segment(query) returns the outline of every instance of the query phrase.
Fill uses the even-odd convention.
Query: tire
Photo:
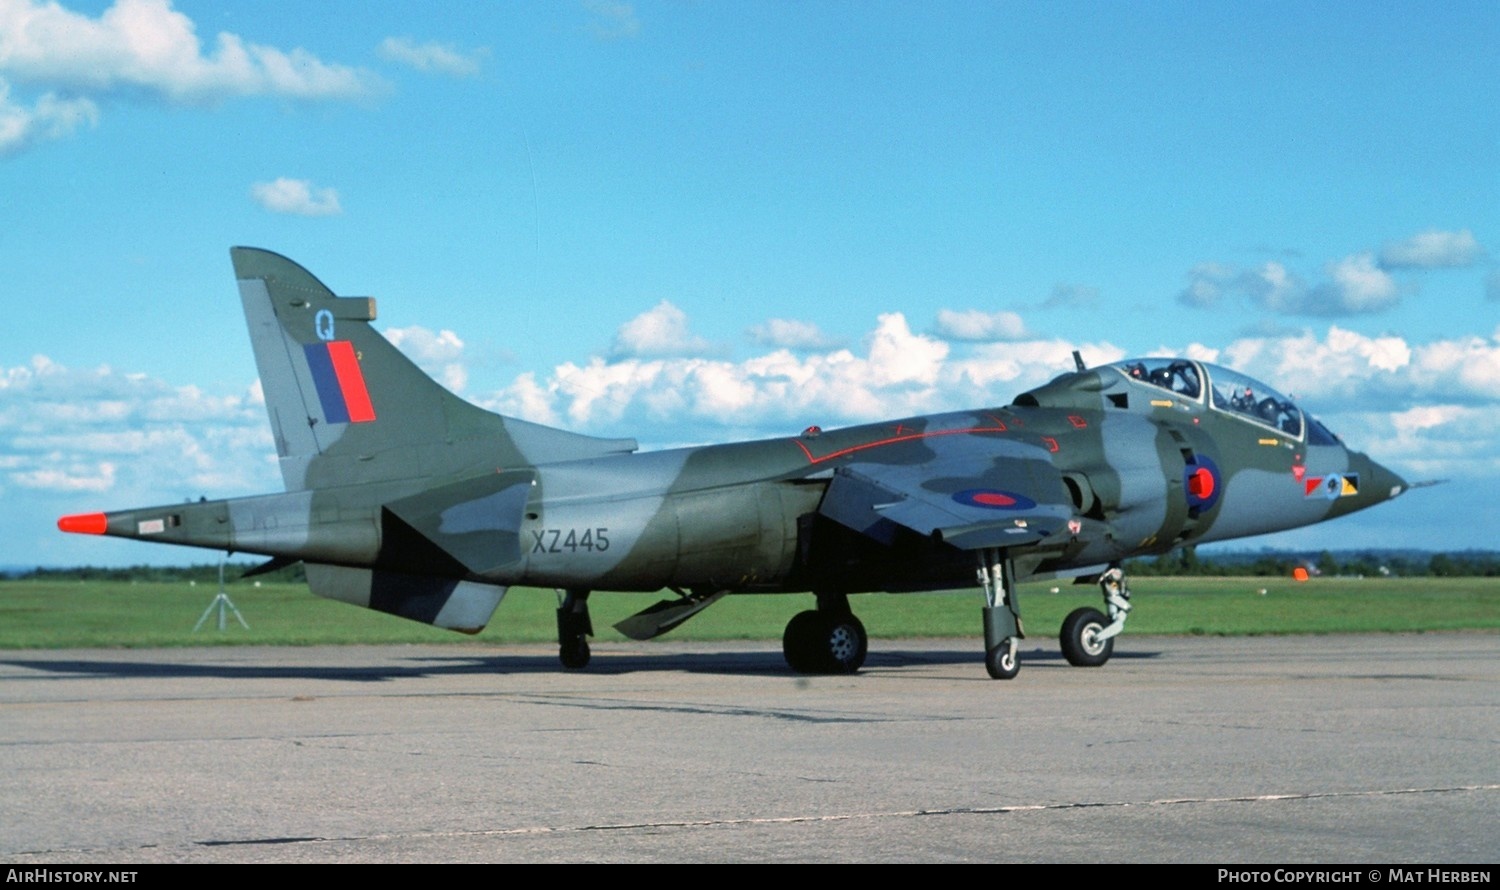
[[[785,629],[783,637],[783,652],[788,665],[794,672],[808,674],[821,672],[818,667],[818,644],[823,632],[823,616],[813,609],[797,613],[789,622]]]
[[[829,620],[822,641],[822,650],[830,673],[851,674],[858,671],[866,659],[868,647],[868,639],[866,631],[859,619],[851,614],[841,618]]]
[[[1070,664],[1081,667],[1098,667],[1106,663],[1112,655],[1114,639],[1098,640],[1096,635],[1110,623],[1103,613],[1091,608],[1080,608],[1070,613],[1064,620],[1059,637],[1062,652]]]
[[[1010,640],[1006,638],[986,653],[986,668],[989,675],[992,679],[1007,680],[1015,678],[1019,672],[1019,657],[1012,654]]]
[[[580,670],[587,667],[591,659],[591,650],[585,637],[580,636],[566,644],[560,646],[560,660],[563,667],[570,670]]]
[[[808,610],[794,616],[787,626],[783,636],[783,650],[788,666],[795,672],[806,674],[850,674],[859,670],[867,657],[868,637],[862,624],[853,614],[833,619],[820,611]]]

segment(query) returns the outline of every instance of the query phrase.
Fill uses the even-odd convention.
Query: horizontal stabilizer
[[[241,575],[242,579],[269,573],[294,565],[300,560],[296,557],[282,556],[277,556],[246,571]]]
[[[472,634],[482,631],[507,591],[506,587],[434,576],[307,563],[306,568],[307,581],[314,594],[443,628]]]

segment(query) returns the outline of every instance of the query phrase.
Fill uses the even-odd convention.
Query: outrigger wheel
[[[997,645],[990,648],[986,654],[986,668],[989,675],[992,679],[1013,679],[1019,674],[1019,659],[1016,651],[1017,644],[1014,638],[1005,638]]]
[[[977,579],[981,587],[985,604],[982,611],[985,647],[985,664],[988,675],[994,680],[1011,680],[1018,675],[1020,667],[1018,652],[1019,641],[1024,638],[1016,595],[1014,566],[1005,551],[991,548],[978,551]]]

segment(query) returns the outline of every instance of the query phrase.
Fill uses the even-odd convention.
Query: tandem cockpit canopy
[[[1185,399],[1202,402],[1207,391],[1209,403],[1213,408],[1274,429],[1292,438],[1301,439],[1305,430],[1309,444],[1322,445],[1338,444],[1339,439],[1313,417],[1304,414],[1294,401],[1266,384],[1230,369],[1178,358],[1148,358],[1123,361],[1109,365],[1127,377],[1171,392]]]

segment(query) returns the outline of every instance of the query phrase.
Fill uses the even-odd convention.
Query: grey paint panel
[[[321,451],[310,418],[315,416],[305,388],[307,382],[299,379],[290,350],[298,345],[286,337],[273,309],[266,284],[263,280],[241,280],[239,288],[257,366],[287,491],[306,488],[305,462]]]
[[[387,503],[385,507],[476,575],[493,572],[520,559],[519,539],[527,500],[531,496],[535,474],[531,469],[490,474],[435,488],[407,498]]]
[[[506,592],[507,587],[403,573],[309,563],[306,567],[308,583],[315,594],[448,629],[474,633],[484,628]]]

